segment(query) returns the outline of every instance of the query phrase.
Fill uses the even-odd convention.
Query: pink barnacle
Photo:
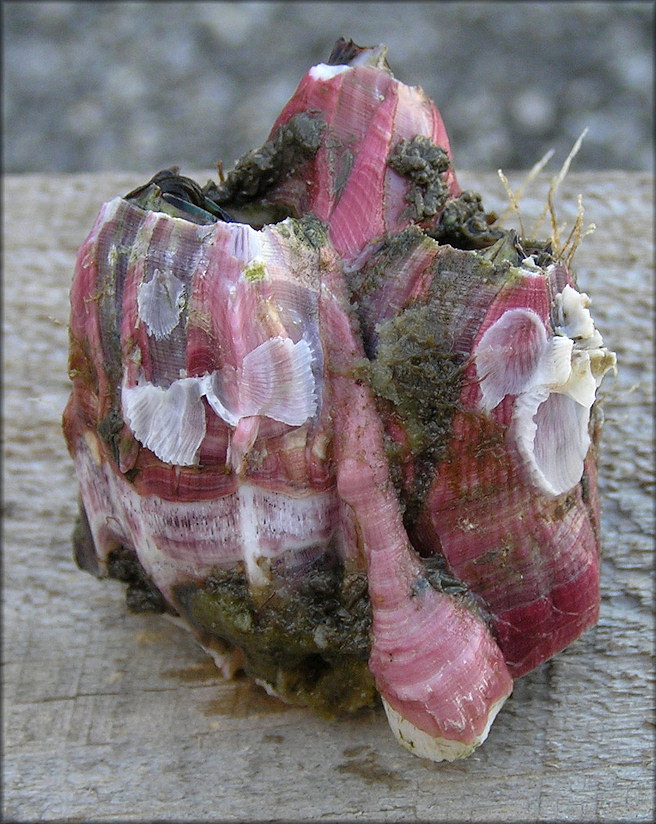
[[[419,86],[408,86],[395,79],[385,61],[386,47],[361,48],[345,42],[335,48],[328,63],[315,65],[308,71],[272,127],[268,141],[258,155],[246,154],[219,188],[211,185],[209,191],[227,208],[246,209],[250,218],[253,210],[294,215],[312,214],[328,224],[328,236],[341,258],[351,261],[375,240],[413,224],[426,228],[435,227],[448,200],[462,194],[452,166],[449,140],[439,111]],[[282,175],[275,175],[276,158],[285,154],[285,140],[296,148],[296,163]],[[261,176],[253,181],[253,166],[268,168],[264,187]]]
[[[394,252],[384,249],[352,280],[358,299],[379,409],[403,469],[400,484],[406,527],[422,555],[443,557],[450,571],[480,597],[492,619],[492,628],[514,678],[522,675],[563,649],[597,621],[599,602],[599,548],[593,407],[597,387],[615,361],[588,317],[587,297],[576,291],[564,265],[536,266],[532,258],[498,270],[481,253],[456,251],[419,235],[407,238],[393,268],[382,265]],[[404,302],[395,281],[399,270],[404,274],[409,298]],[[563,323],[563,305],[570,306],[570,319]],[[390,272],[391,286],[379,273]],[[375,272],[375,287],[368,283]],[[423,284],[419,294],[413,283]]]
[[[385,50],[380,47],[361,51],[349,61],[349,54],[335,50],[332,62],[311,68],[274,124],[272,134],[296,115],[311,111],[327,125],[321,145],[306,173],[311,184],[297,189],[294,178],[288,179],[270,195],[272,201],[290,203],[301,213],[312,213],[329,224],[329,236],[341,257],[352,258],[374,239],[388,232],[396,232],[413,223],[428,225],[437,218],[447,199],[461,193],[450,160],[449,141],[440,113],[420,87],[405,85],[394,78],[385,61]],[[414,147],[415,174],[423,173],[427,182],[423,194],[415,193],[415,203],[408,197],[413,186],[411,177],[404,177],[393,168],[403,166],[404,152],[411,153]]]
[[[512,680],[499,649],[482,615],[462,598],[439,589],[432,582],[406,531],[384,444],[384,431],[370,387],[360,381],[345,377],[350,359],[364,355],[361,341],[354,334],[345,310],[340,316],[332,303],[328,308],[332,333],[327,339],[327,350],[333,370],[338,495],[353,511],[366,560],[373,624],[372,650],[368,661],[397,740],[415,753],[434,760],[453,759],[468,754],[485,739],[493,719],[512,690]],[[336,282],[331,291],[344,299],[345,290]]]

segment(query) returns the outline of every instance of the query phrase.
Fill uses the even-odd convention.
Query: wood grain
[[[77,248],[90,228],[101,202],[144,182],[130,175],[9,176],[4,179],[4,505],[3,820],[176,821],[318,820],[401,821],[649,821],[653,812],[653,611],[651,574],[653,529],[652,372],[653,203],[651,175],[616,173],[570,174],[558,196],[559,216],[571,224],[579,191],[597,232],[583,241],[574,261],[581,289],[593,297],[593,314],[607,344],[618,353],[619,373],[602,386],[606,421],[600,466],[603,507],[603,601],[599,625],[555,659],[520,680],[482,748],[467,760],[446,764],[426,763],[398,748],[379,709],[329,724],[303,710],[283,705],[243,678],[227,683],[188,635],[162,618],[127,614],[121,583],[95,580],[75,567],[69,540],[76,511],[76,480],[60,431],[61,414],[68,396],[67,359],[68,292]],[[506,198],[496,175],[461,175],[461,182],[482,191],[487,208],[503,208]],[[547,185],[541,177],[523,203],[524,221],[540,212]]]

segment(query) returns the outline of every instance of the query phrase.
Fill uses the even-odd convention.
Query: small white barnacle
[[[475,357],[481,392],[480,407],[489,413],[508,395],[516,395],[510,434],[534,485],[547,495],[554,496],[567,492],[581,480],[583,464],[591,442],[588,427],[591,409],[596,397],[596,392],[606,372],[615,368],[616,356],[605,347],[590,315],[588,297],[567,284],[554,300],[554,335],[550,334],[538,314],[527,308],[511,308],[486,330],[478,344]]]
[[[169,335],[177,325],[185,302],[185,284],[169,270],[163,270],[155,268],[151,279],[147,282],[142,282],[138,289],[137,302],[139,319],[145,323],[149,334],[159,340]]]
[[[182,377],[164,388],[142,380],[132,387],[123,382],[122,399],[123,415],[136,439],[166,463],[183,466],[198,464],[198,450],[206,434],[205,409],[201,399],[205,397],[213,411],[234,429],[244,419],[253,419],[257,416],[266,416],[292,426],[299,426],[315,414],[317,403],[315,383],[311,368],[312,356],[309,345],[303,340],[294,343],[288,338],[274,337],[264,342],[246,355],[239,370],[228,366],[204,376]]]
[[[579,292],[568,284],[564,288],[562,292],[556,295],[554,303],[555,325],[555,333],[574,339],[589,339],[594,338],[597,345],[601,345],[601,337],[595,329],[594,323],[589,310],[590,300],[587,294]]]
[[[606,373],[610,371],[616,372],[616,355],[604,345],[602,336],[596,328],[589,310],[590,300],[587,294],[579,292],[567,284],[561,293],[555,296],[555,332],[557,336],[564,336],[572,341],[571,375],[562,390],[575,397],[579,391],[579,386],[588,386],[586,396],[579,401],[591,406],[597,389]]]

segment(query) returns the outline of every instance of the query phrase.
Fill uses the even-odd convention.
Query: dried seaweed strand
[[[582,228],[584,212],[582,195],[580,193],[577,198],[577,216],[574,224],[567,239],[563,245],[561,253],[565,258],[566,266],[570,266],[574,255],[582,239],[596,230],[596,224],[590,223],[583,232]],[[565,252],[570,245],[569,251]]]
[[[513,193],[506,178],[501,169],[498,170],[498,174],[503,184],[510,201],[509,205],[496,222],[502,224],[509,214],[514,212],[517,216],[521,226],[522,225],[519,207],[519,203],[526,189],[544,168],[552,157],[555,151],[554,149],[549,149],[542,158],[533,165],[528,174],[515,193]]]
[[[572,161],[579,151],[588,129],[586,127],[574,144],[557,175],[552,178],[547,196],[547,203],[538,218],[531,233],[535,236],[539,227],[548,211],[551,222],[551,238],[554,257],[558,257],[562,251],[560,244],[560,230],[558,226],[555,210],[555,197],[560,185],[568,173]]]
[[[516,194],[512,190],[507,178],[501,169],[498,170],[498,175],[504,187],[509,200],[509,206],[505,214],[509,211],[513,213],[517,216],[521,236],[524,237],[523,223],[521,217],[519,206],[519,201]]]

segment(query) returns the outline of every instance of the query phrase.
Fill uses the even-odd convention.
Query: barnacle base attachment
[[[487,737],[493,722],[507,699],[503,697],[490,707],[486,724],[482,732],[470,743],[463,743],[462,741],[434,736],[415,726],[406,718],[398,712],[383,698],[382,703],[392,732],[400,745],[416,756],[433,761],[453,761],[467,757],[485,741]]]

